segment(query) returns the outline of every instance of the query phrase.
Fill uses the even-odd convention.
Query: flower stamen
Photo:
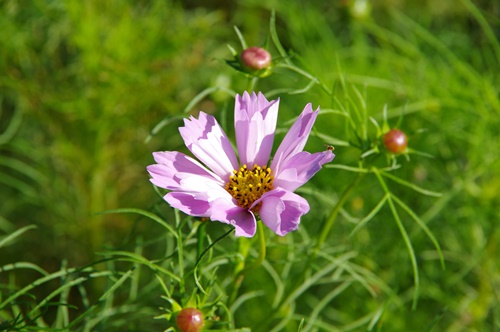
[[[265,193],[273,189],[273,178],[271,169],[269,167],[265,166],[254,165],[250,171],[245,164],[238,170],[233,170],[233,173],[230,177],[228,182],[224,188],[236,199],[238,206],[248,209],[257,200]],[[260,209],[261,204],[257,204],[251,211],[256,212]]]

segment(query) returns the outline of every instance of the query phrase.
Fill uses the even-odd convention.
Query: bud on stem
[[[249,47],[242,52],[240,56],[242,65],[247,68],[251,70],[261,70],[269,67],[271,63],[272,58],[270,53],[266,50],[262,48],[258,47]]]
[[[407,137],[404,132],[398,129],[392,129],[383,135],[383,143],[387,150],[395,154],[399,154],[404,153],[407,149],[408,142]]]
[[[179,331],[184,332],[200,332],[204,324],[203,313],[197,309],[193,308],[183,308],[176,317],[176,323]]]

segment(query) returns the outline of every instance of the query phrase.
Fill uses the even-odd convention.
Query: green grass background
[[[279,128],[287,128],[306,103],[337,110],[342,97],[341,80],[348,87],[343,96],[357,99],[354,87],[360,91],[367,113],[381,123],[386,106],[389,124],[402,128],[408,135],[411,148],[433,156],[411,155],[410,161],[400,158],[401,167],[393,175],[443,195],[431,198],[392,182],[389,190],[413,209],[434,234],[443,250],[445,270],[429,237],[402,211],[401,216],[414,248],[420,276],[420,292],[416,308],[412,309],[413,273],[406,246],[388,208],[384,208],[355,235],[349,236],[358,222],[374,208],[384,194],[375,177],[365,177],[347,201],[326,240],[328,253],[337,258],[352,252],[348,261],[368,273],[359,275],[370,287],[352,283],[318,312],[313,311],[333,286],[342,285],[343,278],[316,283],[287,311],[292,315],[283,330],[296,331],[302,317],[315,323],[305,330],[330,331],[333,327],[343,330],[422,331],[496,331],[500,329],[500,266],[499,262],[500,150],[500,5],[493,1],[369,1],[370,10],[355,12],[355,5],[364,1],[233,1],[103,1],[0,1],[0,242],[0,267],[17,262],[32,262],[50,273],[66,267],[83,267],[102,258],[102,253],[111,250],[139,250],[152,259],[173,248],[163,244],[162,227],[127,214],[95,215],[102,211],[120,208],[152,209],[159,201],[144,168],[153,162],[151,152],[161,150],[185,150],[177,128],[185,108],[198,93],[215,85],[243,93],[247,80],[222,61],[232,57],[227,44],[240,48],[233,26],[237,26],[249,45],[264,45],[269,36],[269,18],[275,9],[277,35],[293,62],[321,81],[333,94],[328,94],[317,84],[304,93],[288,94],[289,90],[307,87],[309,80],[283,68],[277,68],[270,77],[260,80],[256,88],[265,92],[281,89]],[[323,169],[302,192],[311,202],[311,212],[302,219],[301,230],[292,236],[297,248],[311,246],[322,232],[323,220],[356,174],[340,169]],[[166,305],[157,286],[145,282],[134,296],[118,295],[108,305],[126,313],[126,305],[135,305],[135,316],[109,316],[107,325],[100,321],[95,330],[159,330],[166,327],[162,320],[152,320]],[[262,270],[255,270],[244,280],[243,291],[263,291],[270,296],[249,298],[235,315],[235,326],[266,330],[260,322],[276,292]],[[230,122],[234,98],[220,91],[203,97],[190,111],[202,110],[216,115],[233,138]],[[342,117],[328,113],[320,115],[315,130],[347,143],[356,140]],[[8,271],[0,271],[1,299],[39,277],[33,269]],[[296,269],[300,269],[300,250],[288,251],[279,246],[292,242],[269,234],[268,259],[278,271],[295,251]],[[336,145],[334,164],[356,167],[361,151],[352,145]],[[84,284],[90,302],[97,300],[110,284],[96,279]],[[32,292],[35,302],[60,286],[56,281]],[[307,147],[310,152],[324,150],[325,139],[312,137]],[[67,301],[82,309],[81,292],[67,295]],[[215,237],[227,229],[213,222],[205,227]],[[164,118],[172,120],[146,141],[154,127]],[[5,307],[0,310],[0,323],[16,316]],[[37,227],[9,240],[7,236],[31,224]],[[51,327],[58,316],[50,309],[43,316]],[[220,250],[226,256],[236,249],[235,239]],[[365,315],[379,310],[382,316],[372,325]],[[376,128],[367,122],[367,141],[375,138]],[[174,212],[163,207],[164,220],[173,220]],[[101,269],[119,271],[124,267],[118,263]],[[271,46],[274,59],[279,59],[279,50]],[[227,276],[231,274],[222,266],[218,273]],[[232,283],[228,276],[220,285]]]

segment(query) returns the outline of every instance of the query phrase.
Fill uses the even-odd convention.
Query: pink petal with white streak
[[[275,189],[263,195],[259,201],[262,203],[259,214],[263,223],[278,235],[283,236],[289,232],[297,229],[299,225],[301,216],[305,214],[309,211],[309,204],[304,198],[292,192],[281,189]],[[259,202],[257,200],[254,204]]]
[[[200,112],[198,119],[193,117],[184,120],[185,126],[178,129],[186,145],[191,152],[203,163],[222,179],[227,179],[233,170],[238,168],[238,164],[236,156],[232,146],[226,135],[214,117],[210,115]]]
[[[274,139],[274,134],[276,127],[277,117],[279,105],[279,100],[268,101],[262,93],[249,95],[246,91],[242,96],[237,95],[235,105],[235,129],[238,152],[241,165],[246,164],[250,169],[255,164],[262,166],[267,165],[270,155]]]
[[[316,111],[312,110],[312,104],[307,104],[303,111],[299,116],[286,135],[277,150],[270,168],[276,173],[278,173],[289,158],[302,151],[306,143],[315,120],[319,111],[319,107]]]
[[[332,161],[335,156],[329,149],[325,151],[312,154],[305,151],[300,152],[289,158],[282,164],[279,173],[275,174],[275,178],[273,184],[275,187],[279,187],[290,191],[294,191],[308,181],[321,169],[322,165],[331,161]]]

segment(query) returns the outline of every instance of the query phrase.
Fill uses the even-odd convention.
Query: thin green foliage
[[[500,51],[495,6],[463,0],[456,3],[447,1],[422,8],[406,3],[396,10],[384,2],[372,7],[370,2],[350,1],[340,4],[304,4],[299,1],[214,7],[202,5],[181,6],[173,2],[67,4],[40,3],[21,7],[11,0],[1,4],[0,25],[8,38],[0,38],[0,133],[0,177],[2,200],[0,215],[0,330],[76,331],[178,330],[175,320],[182,308],[197,308],[203,313],[206,331],[275,331],[500,330],[497,255],[500,236],[496,222],[500,186],[498,148],[499,81]],[[235,238],[232,226],[182,214],[163,201],[164,191],[148,184],[145,166],[152,163],[151,151],[184,149],[176,128],[186,116],[202,110],[215,116],[230,138],[234,137],[231,110],[234,94],[261,90],[268,99],[280,97],[280,112],[275,140],[277,144],[308,102],[321,109],[305,150],[312,153],[332,148],[337,157],[296,192],[308,199],[311,211],[302,218],[299,230],[281,238],[258,222],[258,233],[253,239]],[[262,76],[239,72],[239,48],[223,46],[234,40],[242,47],[261,45],[273,55],[271,69]],[[409,146],[402,153],[391,151],[383,140],[386,132],[394,127],[406,132]]]
[[[124,213],[135,213],[146,217],[155,221],[167,230],[171,234],[177,237],[177,233],[172,226],[167,223],[158,216],[150,212],[139,209],[131,208],[120,208],[122,209],[117,209],[105,211],[97,213],[98,214]]]
[[[393,201],[393,197],[385,183],[378,172],[375,171],[375,175],[376,175],[387,196],[387,202],[391,211],[393,217],[400,231],[409,254],[413,270],[414,282],[413,308],[414,309],[416,308],[419,292],[420,285],[419,278],[420,280],[416,257],[412,243],[398,213]]]
[[[39,266],[35,264],[28,262],[15,262],[17,263],[9,264],[5,265],[0,268],[0,272],[5,272],[18,269],[31,269],[38,272],[43,275],[48,275],[49,273]]]
[[[9,244],[9,242],[13,241],[14,240],[21,235],[26,232],[33,229],[35,229],[38,227],[35,225],[28,225],[30,226],[26,226],[15,231],[11,234],[1,239],[0,240],[0,248]]]

